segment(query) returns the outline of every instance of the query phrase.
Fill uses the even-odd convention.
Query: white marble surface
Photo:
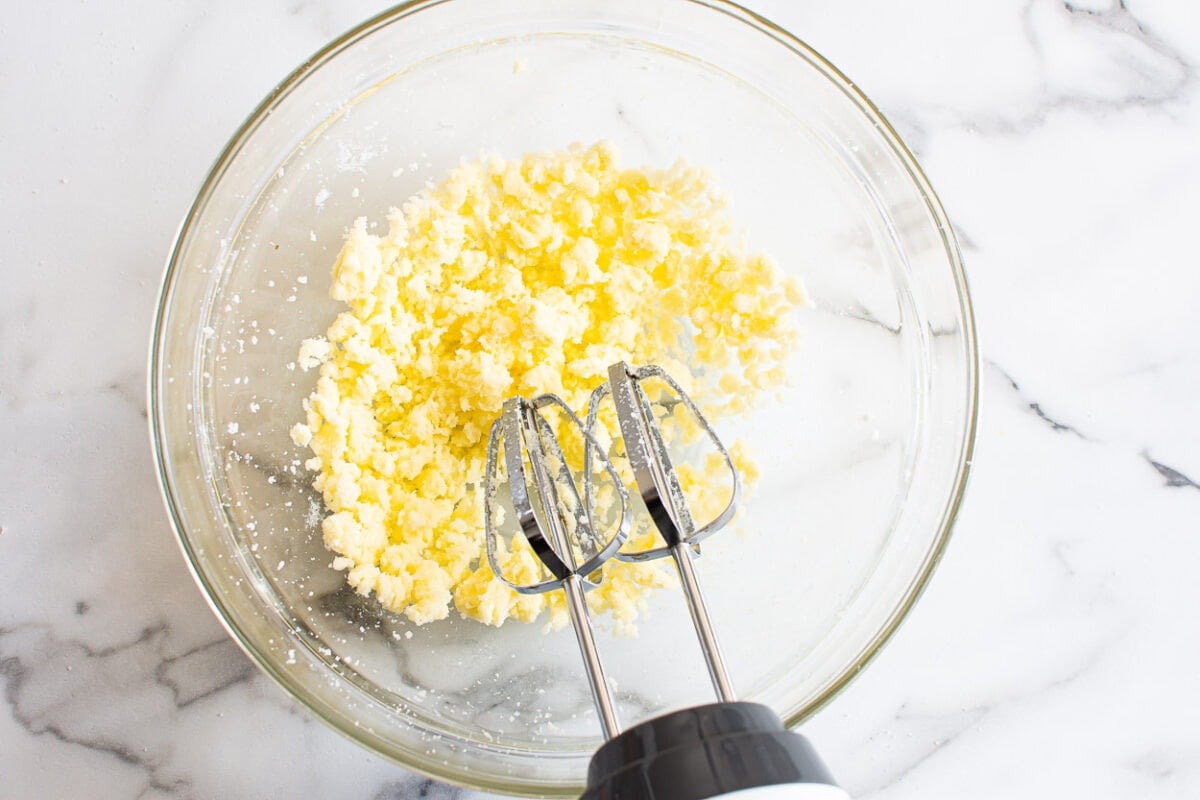
[[[892,119],[924,165],[960,231],[972,284],[984,357],[982,421],[973,482],[954,540],[928,592],[888,649],[808,730],[854,796],[865,798],[1195,798],[1200,792],[1200,435],[1195,409],[1200,387],[1200,276],[1194,244],[1200,201],[1200,6],[1178,0],[828,2],[761,0],[751,6],[800,34],[853,77]],[[275,81],[325,41],[380,8],[373,0],[302,2],[57,2],[11,4],[0,18],[0,222],[4,252],[0,307],[0,798],[473,798],[481,796],[424,781],[364,752],[316,722],[251,667],[219,628],[188,576],[159,503],[145,428],[144,365],[149,323],[164,255],[195,188],[232,129]]]

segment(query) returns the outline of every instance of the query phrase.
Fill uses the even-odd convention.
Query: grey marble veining
[[[1200,606],[1200,429],[1194,418],[1200,383],[1200,282],[1194,233],[1200,201],[1200,9],[1193,3],[1022,0],[822,3],[759,0],[748,5],[802,36],[858,82],[912,145],[955,222],[965,250],[984,355],[981,429],[970,493],[945,560],[911,618],[872,666],[807,728],[847,787],[860,798],[994,797],[1189,798],[1200,796],[1200,752],[1197,611]],[[0,800],[46,797],[191,799],[301,797],[474,800],[482,795],[426,781],[364,752],[315,721],[252,667],[216,623],[188,575],[161,510],[145,428],[144,361],[161,264],[179,219],[224,139],[278,79],[329,38],[381,9],[375,2],[60,2],[16,5],[0,22],[0,158],[4,270],[0,292],[0,681]]]

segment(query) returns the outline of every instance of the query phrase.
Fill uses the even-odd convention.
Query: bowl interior
[[[517,154],[604,139],[615,143],[624,164],[666,166],[681,157],[712,170],[751,249],[765,251],[804,282],[815,306],[795,313],[803,344],[788,365],[792,385],[752,414],[720,425],[723,437],[745,439],[764,476],[736,525],[707,544],[697,567],[740,695],[769,704],[793,722],[820,704],[873,652],[911,603],[944,542],[961,487],[974,416],[974,355],[967,300],[954,246],[937,202],[886,124],[819,57],[765,24],[720,3],[640,2],[417,3],[395,10],[342,38],[291,79],[231,142],[184,225],[166,279],[152,366],[154,421],[165,490],[192,567],[223,620],[262,667],[326,721],[389,758],[458,783],[528,794],[575,792],[600,735],[572,635],[513,623],[495,629],[457,618],[417,628],[348,590],[320,541],[322,506],[288,432],[316,378],[294,367],[299,341],[322,332],[341,307],[327,297],[331,268],[346,228],[359,215],[383,227],[385,213],[467,156]],[[625,725],[712,695],[681,595],[665,590],[653,596],[636,638],[616,635],[601,617],[600,646],[616,686]]]

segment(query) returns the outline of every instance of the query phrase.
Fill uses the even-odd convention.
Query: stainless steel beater
[[[506,401],[501,416],[491,427],[487,454],[484,509],[487,558],[496,577],[521,594],[537,594],[562,588],[567,598],[568,610],[583,657],[593,698],[607,739],[620,732],[615,709],[594,638],[584,591],[597,583],[591,578],[618,550],[628,534],[630,519],[628,496],[615,469],[590,432],[568,406],[556,395],[542,394],[529,401],[517,396]],[[592,487],[588,480],[582,499],[558,439],[540,410],[555,405],[586,439],[586,453],[600,455],[616,490],[621,504],[619,524],[607,542],[598,541],[591,501]],[[532,550],[551,575],[543,581],[527,582],[509,579],[501,562],[495,498],[498,487],[499,452],[502,440],[509,491],[518,526]]]
[[[592,392],[585,425],[557,395],[540,395],[529,401],[519,397],[508,400],[490,432],[485,490],[485,523],[488,561],[499,579],[520,593],[539,593],[562,588],[606,741],[591,759],[584,800],[695,800],[735,796],[740,800],[808,800],[846,798],[806,739],[787,730],[777,715],[764,705],[737,701],[693,565],[701,541],[733,519],[742,487],[731,456],[697,406],[677,382],[658,366],[632,368],[622,361],[608,368],[608,381]],[[672,557],[719,703],[671,712],[622,732],[593,633],[584,592],[602,581],[602,567],[611,559],[641,561]],[[693,418],[722,459],[731,477],[729,502],[712,520],[697,526],[643,381],[658,379]],[[602,401],[610,394],[636,488],[664,546],[630,552],[621,549],[630,531],[631,505],[620,475],[596,435]],[[543,580],[516,580],[505,574],[496,498],[500,490],[501,449],[517,527],[544,568]],[[552,425],[541,412],[553,406],[582,435],[584,456],[579,480],[570,468]],[[615,490],[620,512],[599,514],[596,508],[595,463],[598,459]],[[608,534],[596,528],[602,516],[609,518]]]
[[[617,559],[636,561],[651,560],[670,556],[674,561],[717,697],[724,702],[734,702],[736,698],[693,565],[701,541],[724,526],[734,515],[741,491],[741,482],[731,457],[704,416],[685,392],[661,367],[652,365],[633,370],[622,361],[609,367],[609,381],[593,392],[587,416],[589,432],[597,423],[600,404],[606,395],[612,394],[621,435],[637,487],[648,513],[666,544],[662,547],[631,553],[616,552]],[[678,399],[698,423],[724,461],[730,473],[732,484],[729,501],[721,512],[704,526],[697,528],[649,399],[640,384],[651,378],[658,378],[668,385]]]

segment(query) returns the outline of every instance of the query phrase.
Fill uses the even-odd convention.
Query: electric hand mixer
[[[485,525],[489,563],[499,579],[521,594],[563,590],[606,743],[592,756],[583,800],[701,800],[720,797],[741,800],[846,800],[847,796],[835,783],[807,739],[787,730],[777,715],[764,705],[737,701],[692,563],[700,542],[731,519],[740,495],[740,481],[730,455],[693,401],[665,371],[655,365],[634,369],[622,362],[609,367],[609,380],[592,394],[585,423],[556,395],[543,394],[528,401],[518,396],[508,400],[490,432],[485,495]],[[602,568],[611,559],[639,561],[672,557],[719,702],[672,712],[622,731],[591,626],[585,592],[603,580]],[[690,414],[729,470],[732,480],[727,506],[705,525],[697,527],[652,404],[641,383],[651,378],[661,381]],[[597,435],[601,402],[611,394],[628,465],[644,505],[665,546],[631,552],[621,550],[631,528],[631,502],[619,474]],[[543,568],[539,581],[505,575],[498,496],[502,463],[518,528]],[[545,411],[556,408],[564,425],[573,426],[583,437],[584,463],[578,483]],[[603,466],[613,503],[604,514],[597,514],[595,460]],[[607,517],[609,534],[598,533],[600,517]]]

